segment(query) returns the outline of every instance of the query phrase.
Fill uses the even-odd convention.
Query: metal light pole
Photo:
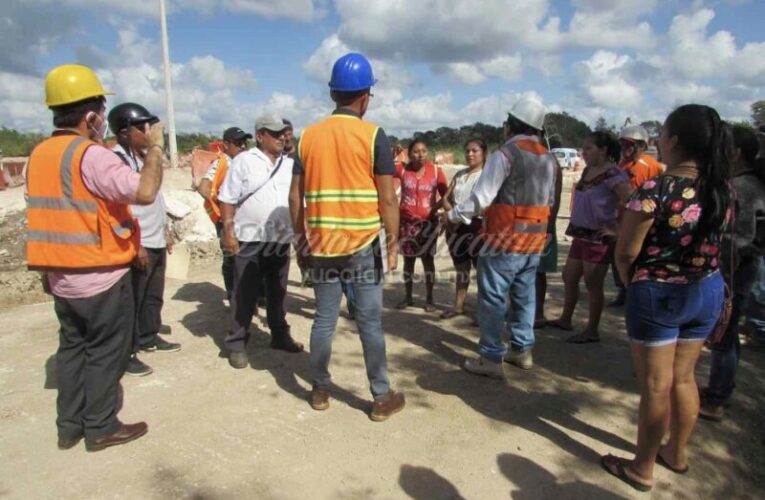
[[[159,0],[160,6],[160,12],[161,30],[164,73],[166,98],[167,128],[169,143],[171,168],[176,168],[178,164],[177,145],[172,90],[171,72],[166,17],[165,0]]]

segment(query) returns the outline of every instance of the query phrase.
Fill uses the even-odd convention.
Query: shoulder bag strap
[[[265,186],[276,174],[280,168],[284,159],[284,155],[281,155],[276,165],[267,179],[253,190],[246,195],[237,203],[237,207],[241,207],[251,196],[255,194]]]

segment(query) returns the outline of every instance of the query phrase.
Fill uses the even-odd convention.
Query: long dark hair
[[[702,211],[698,226],[699,234],[705,238],[711,233],[720,230],[724,224],[727,211],[730,206],[730,192],[729,183],[733,141],[729,126],[724,123],[715,109],[704,105],[690,104],[678,107],[667,118],[665,124],[667,137],[677,137],[677,147],[688,158],[696,162],[698,170],[696,189]]]
[[[621,146],[617,138],[612,133],[605,131],[595,131],[587,137],[598,149],[606,149],[606,157],[613,162],[617,162],[619,160],[621,152]]]
[[[740,149],[742,159],[747,165],[750,172],[757,176],[760,181],[765,184],[765,158],[758,157],[760,146],[756,133],[750,128],[735,124],[732,128],[732,132],[735,148]]]

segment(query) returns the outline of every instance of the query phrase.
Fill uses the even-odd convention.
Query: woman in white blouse
[[[461,224],[449,224],[446,229],[449,251],[455,267],[456,275],[456,297],[454,306],[441,314],[441,319],[447,319],[464,313],[464,303],[470,279],[471,265],[476,268],[478,255],[482,245],[479,235],[482,224],[482,217],[474,217],[469,225]],[[482,138],[473,138],[468,140],[464,147],[465,159],[468,167],[458,172],[453,178],[443,199],[443,207],[447,211],[469,198],[481,173],[487,157],[487,144]]]

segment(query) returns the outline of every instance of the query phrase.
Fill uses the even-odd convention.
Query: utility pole
[[[166,16],[165,0],[159,0],[163,59],[166,100],[167,128],[169,143],[171,168],[176,168],[178,165],[178,160],[176,134],[172,91],[171,71]]]

